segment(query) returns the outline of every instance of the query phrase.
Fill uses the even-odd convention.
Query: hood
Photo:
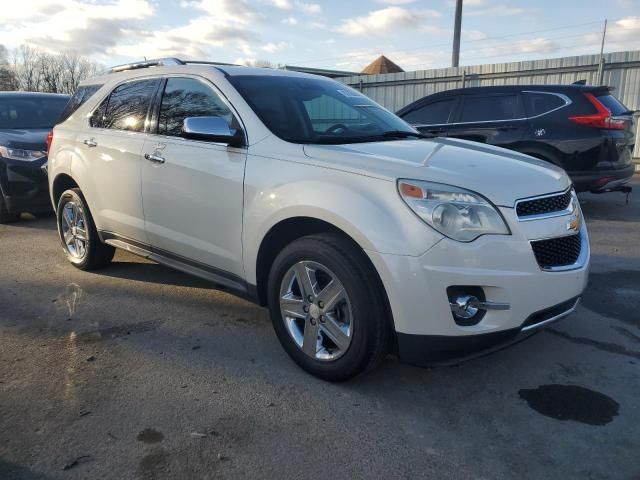
[[[516,199],[566,190],[571,182],[563,170],[547,162],[508,150],[469,141],[439,138],[430,140],[408,140],[342,145],[304,145],[306,155],[321,165],[394,181],[399,178],[424,180],[452,185],[474,191],[486,197],[499,206],[513,207]]]
[[[16,148],[31,150],[38,150],[45,151],[47,134],[52,130],[50,129],[36,129],[32,130],[18,129],[0,129],[0,145]]]

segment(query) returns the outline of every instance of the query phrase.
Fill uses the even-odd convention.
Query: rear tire
[[[65,191],[59,199],[56,212],[58,231],[67,259],[77,268],[84,270],[92,270],[101,268],[111,263],[115,252],[115,248],[100,241],[92,216],[80,189],[74,188]]]
[[[300,238],[283,249],[273,263],[268,280],[268,304],[275,331],[284,349],[301,368],[315,376],[328,381],[344,381],[373,368],[379,363],[387,352],[390,334],[385,299],[377,274],[361,249],[343,236],[331,233],[324,233]]]

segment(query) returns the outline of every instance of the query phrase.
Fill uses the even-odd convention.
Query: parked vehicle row
[[[545,161],[488,145],[448,138],[423,139],[419,132],[359,92],[331,80],[288,71],[185,62],[170,59],[123,66],[106,75],[83,82],[66,119],[54,128],[49,153],[49,184],[62,246],[70,263],[85,271],[109,265],[117,247],[208,280],[269,308],[275,331],[287,354],[306,371],[328,380],[344,380],[375,366],[389,350],[413,364],[430,364],[510,341],[573,311],[584,288],[589,266],[589,237],[571,181],[563,169]]]
[[[610,87],[580,85],[529,85],[481,87],[450,90],[425,97],[401,109],[397,114],[428,137],[448,137],[465,139],[506,148],[541,159],[563,168],[569,175],[577,191],[603,192],[622,189],[635,172],[632,161],[635,139],[632,112],[612,94]]]
[[[69,99],[67,95],[25,92],[0,92],[0,223],[16,220],[22,212],[36,213],[51,212],[51,207],[47,181],[46,166],[47,162],[46,149],[47,136],[59,118]]]

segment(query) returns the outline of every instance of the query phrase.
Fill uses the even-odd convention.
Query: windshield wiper
[[[380,136],[387,138],[406,138],[410,137],[421,138],[428,138],[424,134],[417,132],[407,131],[394,130],[385,132]]]

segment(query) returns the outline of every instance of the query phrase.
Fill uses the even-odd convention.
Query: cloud
[[[605,44],[605,48],[610,51],[615,50],[628,50],[640,48],[640,16],[629,16],[608,24]],[[601,32],[587,33],[582,40],[587,44],[591,45],[599,44],[601,40]]]
[[[400,29],[417,29],[424,26],[425,22],[429,19],[435,18],[440,16],[439,12],[428,10],[409,10],[401,7],[391,6],[386,8],[373,11],[365,16],[357,17],[345,20],[336,30],[347,35],[360,36],[373,35],[387,33],[393,30]]]
[[[503,4],[494,4],[486,0],[475,0],[475,2],[465,2],[463,10],[463,15],[468,17],[489,15],[494,16],[504,16],[521,15],[531,13],[534,9],[523,7],[515,7]],[[464,7],[481,7],[476,9],[472,8],[468,9]]]
[[[377,3],[385,4],[390,5],[404,5],[408,4],[413,3],[416,1],[414,0],[376,0]]]
[[[119,0],[101,4],[82,0],[55,1],[33,0],[24,0],[4,6],[0,24],[0,43],[10,45],[29,44],[46,51],[72,51],[83,54],[104,53],[106,49],[115,45],[126,37],[132,30],[136,30],[137,23],[152,16],[155,12],[149,0]]]
[[[257,11],[245,0],[184,0],[179,4],[184,8],[194,8],[206,13],[215,19],[216,23],[220,24],[226,21],[229,22],[243,24],[251,23],[259,18]]]
[[[298,0],[294,1],[288,0],[270,0],[273,6],[279,9],[288,11],[297,10],[307,15],[314,15],[319,13],[323,10],[320,5],[315,3],[308,3]]]
[[[271,43],[271,42],[261,47],[263,51],[273,54],[273,53],[277,53],[282,51],[285,50],[290,47],[289,43],[285,42]]]
[[[282,20],[282,24],[283,23],[290,25],[296,25],[299,23],[297,19],[294,17],[290,16]]]

